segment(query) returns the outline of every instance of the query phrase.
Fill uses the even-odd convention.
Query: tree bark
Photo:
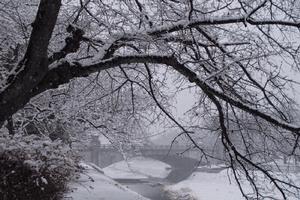
[[[48,71],[48,58],[47,53],[49,42],[51,38],[52,33],[56,23],[57,18],[61,5],[61,0],[41,0],[39,6],[37,14],[35,20],[32,25],[33,27],[28,47],[23,59],[11,72],[9,76],[5,85],[0,94],[0,124],[7,120],[10,116],[21,108],[30,100],[31,96],[31,92],[38,84],[44,77]]]

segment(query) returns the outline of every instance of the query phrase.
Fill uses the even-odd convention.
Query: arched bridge
[[[147,157],[156,158],[154,159],[160,158],[159,160],[163,159],[167,159],[169,157],[175,157],[178,159],[183,158],[195,160],[199,160],[200,156],[200,152],[197,149],[187,150],[187,147],[183,146],[178,146],[178,145],[170,147],[170,145],[153,145],[151,146],[145,146],[139,147],[138,151],[142,156]],[[86,152],[85,159],[98,165],[101,167],[105,167],[113,163],[123,160],[123,156],[122,155],[113,145],[109,145],[105,144],[106,145],[93,145],[86,150]]]
[[[170,148],[170,145],[152,145],[150,146],[143,146],[138,148],[138,152],[142,155],[140,156],[149,157],[164,162],[172,166],[173,169],[171,173],[167,178],[171,181],[180,181],[177,175],[176,170],[183,171],[188,175],[198,166],[200,157],[200,152],[196,149],[187,150],[187,147],[183,146],[175,145]],[[102,145],[96,144],[98,145],[93,145],[89,148],[87,150],[85,154],[85,160],[94,163],[99,166],[103,168],[112,164],[116,162],[121,161],[124,159],[122,155],[114,146],[110,145]],[[181,175],[180,177],[186,177]]]

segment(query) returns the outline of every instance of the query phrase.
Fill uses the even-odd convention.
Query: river
[[[170,184],[173,184],[181,181],[187,178],[188,177],[195,171],[210,173],[217,173],[226,168],[224,167],[217,168],[213,168],[211,169],[206,167],[198,168],[193,168],[192,170],[191,166],[189,169],[181,167],[177,167],[179,168],[173,168],[170,174],[164,179],[153,178],[149,179],[142,180],[122,179],[115,180],[122,184],[126,186],[130,189],[152,200],[170,200],[165,196],[164,187]]]
[[[142,195],[143,196],[148,198],[152,200],[166,200],[166,198],[163,190],[164,186],[170,184],[167,182],[162,182],[158,180],[147,179],[142,181],[142,180],[123,179],[121,180],[116,180],[120,183],[124,185],[130,189]]]
[[[170,184],[173,184],[183,180],[190,176],[190,175],[194,170],[195,169],[194,165],[191,165],[187,166],[182,164],[180,165],[177,164],[177,167],[173,166],[172,170],[168,176],[164,179],[156,178],[152,178],[140,180],[136,179],[117,179],[116,181],[126,186],[130,189],[152,200],[167,200],[167,197],[165,196],[164,187]]]

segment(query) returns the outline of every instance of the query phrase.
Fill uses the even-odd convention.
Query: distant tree
[[[176,76],[179,89],[194,88],[198,96],[196,104],[191,111],[193,120],[203,124],[213,116],[217,116],[218,126],[212,130],[219,134],[228,159],[228,164],[233,170],[237,182],[244,196],[249,197],[240,183],[239,175],[243,174],[250,182],[256,199],[264,198],[264,191],[259,185],[251,170],[260,171],[271,183],[285,200],[290,194],[299,197],[299,186],[269,170],[266,164],[267,158],[259,161],[250,157],[244,147],[233,142],[233,133],[247,137],[244,143],[251,150],[260,149],[255,153],[265,155],[266,148],[282,149],[284,154],[299,156],[300,125],[294,118],[296,103],[291,94],[292,89],[299,87],[299,82],[291,76],[299,73],[299,50],[300,6],[298,1],[264,0],[209,0],[205,1],[199,0],[180,1],[170,0],[152,0],[148,1],[134,0],[50,0],[40,0],[39,4],[14,0],[5,0],[0,3],[1,21],[1,32],[5,33],[5,43],[1,43],[1,61],[10,63],[8,68],[1,64],[1,72],[5,70],[0,89],[0,120],[2,124],[28,103],[31,98],[47,90],[56,88],[78,77],[86,77],[97,72],[101,80],[101,72],[116,73],[111,78],[120,86],[130,88],[128,94],[132,97],[131,106],[144,103],[135,99],[135,93],[142,91],[149,95],[157,105],[157,109],[152,109],[152,115],[159,109],[158,120],[163,114],[181,129],[181,134],[189,138],[195,148],[202,150],[201,146],[193,138],[194,133],[190,127],[182,125],[170,112],[166,85],[168,78]],[[3,57],[16,48],[18,43],[26,48],[18,62],[9,62]],[[255,142],[257,138],[262,138],[262,144],[258,147]],[[30,14],[24,15],[24,10],[30,10]]]

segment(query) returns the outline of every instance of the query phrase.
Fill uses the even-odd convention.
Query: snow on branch
[[[226,94],[214,88],[198,77],[197,74],[179,62],[177,60],[175,57],[166,55],[148,55],[140,54],[142,55],[118,56],[105,60],[101,61],[95,64],[87,65],[82,65],[79,63],[73,63],[65,62],[56,68],[50,71],[42,83],[46,85],[39,85],[37,90],[44,90],[59,86],[60,85],[66,83],[73,78],[87,76],[90,74],[115,67],[123,64],[142,63],[161,64],[170,66],[179,73],[187,78],[190,82],[194,83],[198,86],[203,90],[242,110],[243,110],[252,115],[257,116],[275,125],[295,133],[295,134],[300,135],[300,127],[296,125],[291,124],[267,114],[260,111],[256,108],[252,106],[237,99],[233,98]]]
[[[226,17],[222,16],[222,17],[201,18],[192,20],[181,20],[175,23],[168,25],[164,25],[148,30],[147,29],[147,34],[150,35],[158,35],[162,34],[169,33],[185,29],[194,28],[192,27],[207,25],[223,25],[227,24],[244,23],[248,23],[252,25],[276,25],[289,26],[299,28],[300,26],[300,21],[298,22],[279,20],[262,19],[258,20],[253,19],[246,15],[247,16]]]

